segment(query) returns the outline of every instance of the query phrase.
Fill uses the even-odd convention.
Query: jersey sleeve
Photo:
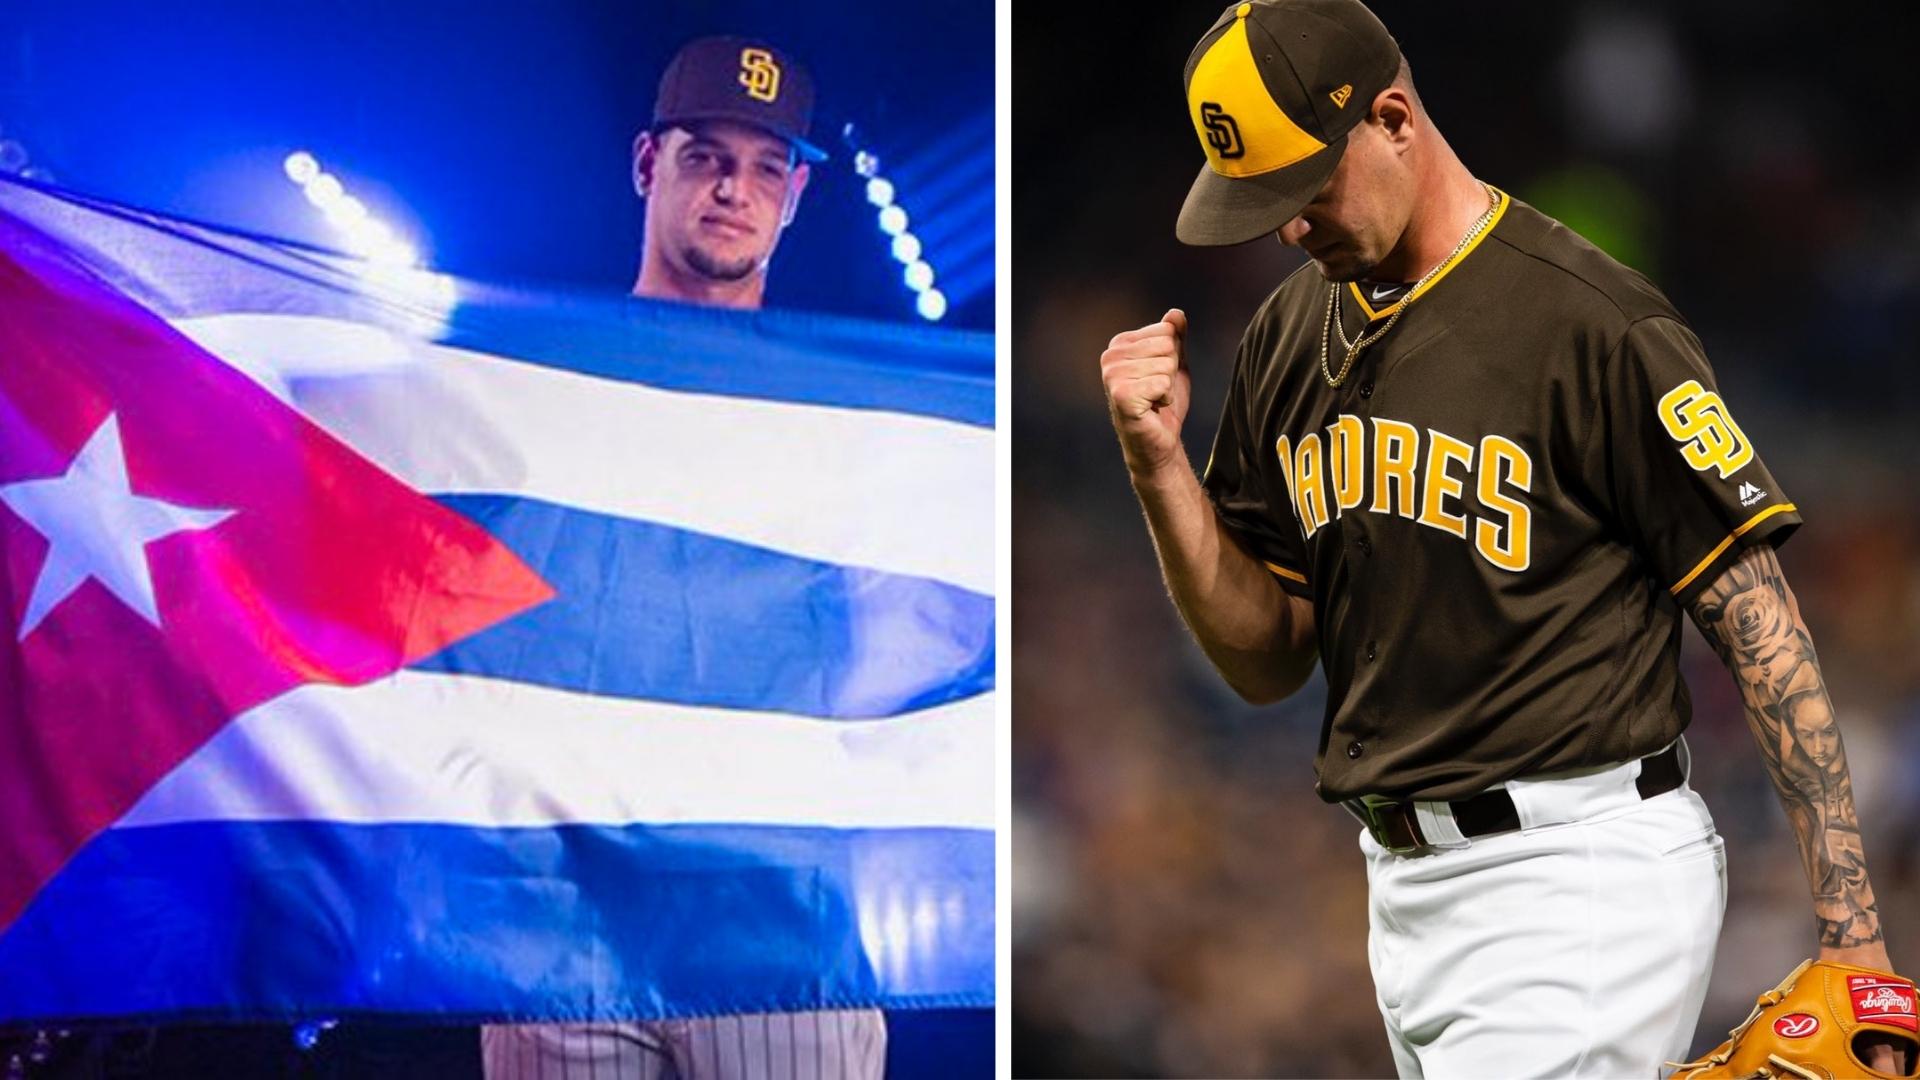
[[[1250,414],[1252,403],[1249,390],[1250,344],[1244,341],[1212,450],[1200,481],[1227,529],[1248,553],[1265,564],[1287,592],[1312,599],[1304,542],[1283,477],[1277,476],[1277,457],[1272,450],[1262,453]]]
[[[1658,583],[1685,606],[1707,587],[1748,547],[1764,543],[1779,545],[1801,524],[1801,517],[1720,395],[1699,339],[1674,318],[1654,317],[1633,323],[1603,373],[1596,444],[1588,453],[1601,473],[1622,531],[1644,558]]]

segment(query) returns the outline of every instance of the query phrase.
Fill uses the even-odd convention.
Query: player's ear
[[[802,162],[790,172],[781,217],[781,224],[783,228],[792,224],[802,195],[810,178],[810,165]]]
[[[1372,106],[1371,118],[1378,123],[1382,132],[1398,152],[1403,151],[1412,140],[1415,112],[1414,107],[1406,92],[1398,86],[1391,86],[1377,94]]]
[[[659,143],[652,131],[642,131],[636,137],[633,145],[632,182],[637,195],[643,199],[647,198],[652,187],[659,154]]]

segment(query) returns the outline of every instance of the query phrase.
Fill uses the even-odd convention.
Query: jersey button
[[[1359,388],[1359,394],[1363,399],[1372,397],[1374,389],[1374,383],[1370,380],[1362,383]]]
[[[1346,748],[1346,753],[1349,759],[1358,759],[1364,752],[1364,746],[1362,742],[1355,740],[1349,742]]]
[[[1376,660],[1377,650],[1377,644],[1370,641],[1367,645],[1365,651],[1365,659],[1369,662]]]
[[[1357,543],[1358,550],[1364,555],[1370,555],[1372,550],[1370,539],[1363,535],[1358,538]]]

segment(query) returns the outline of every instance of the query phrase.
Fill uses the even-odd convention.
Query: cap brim
[[[773,129],[750,118],[724,112],[690,112],[666,117],[656,116],[654,122],[655,128],[692,123],[711,122],[726,122],[739,124],[760,130],[791,143],[803,161],[816,163],[829,160],[829,155],[823,150],[803,139]]]
[[[1202,167],[1186,198],[1176,224],[1176,237],[1185,244],[1200,246],[1221,246],[1243,243],[1274,232],[1297,215],[1321,191],[1337,167],[1348,140],[1344,133],[1312,156],[1280,169],[1251,177],[1233,178],[1214,172],[1210,165]]]

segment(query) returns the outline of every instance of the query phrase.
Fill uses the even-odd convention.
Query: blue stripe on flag
[[[561,1020],[760,1011],[834,1005],[896,1008],[986,1006],[993,1003],[993,837],[982,829],[841,830],[742,826],[580,826],[498,829],[422,824],[363,825],[311,822],[197,822],[107,831],[75,857],[0,942],[0,1017],[24,1021],[163,1014],[235,1019],[398,1012]]]
[[[440,343],[584,373],[672,389],[786,401],[876,409],[939,417],[982,427],[994,426],[994,355],[992,334],[872,322],[812,313],[774,310],[751,312],[661,302],[488,288],[463,296],[439,337]]]
[[[495,677],[596,694],[837,718],[884,717],[970,697],[993,687],[995,646],[993,599],[941,581],[814,561],[664,525],[634,521],[520,497],[457,495],[438,500],[481,524],[558,590],[556,599],[415,664],[419,669]]]

